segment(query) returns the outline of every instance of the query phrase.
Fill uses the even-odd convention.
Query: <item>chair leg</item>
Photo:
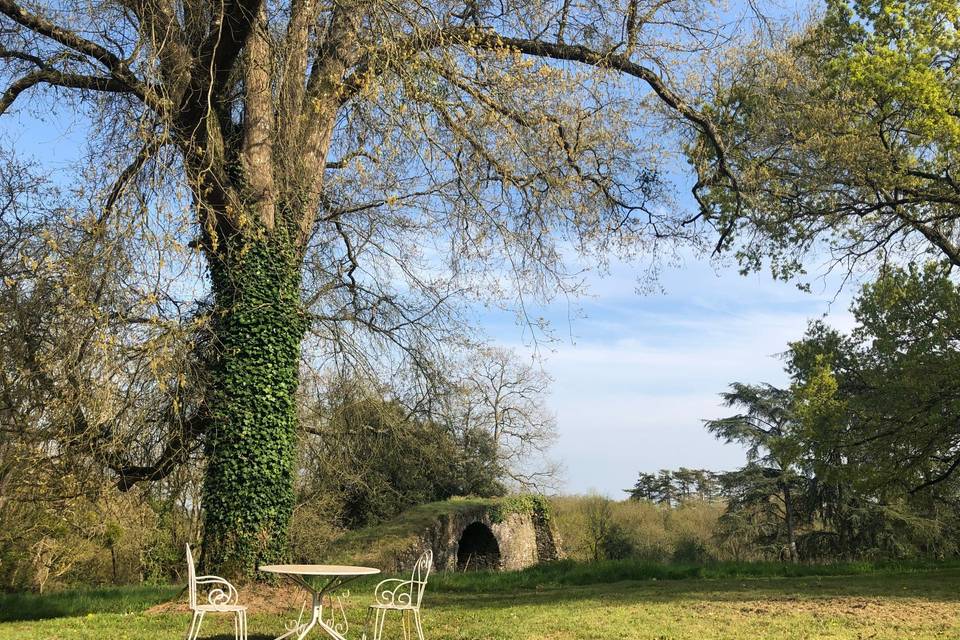
[[[382,640],[383,630],[387,612],[387,610],[378,610],[378,616],[377,627],[375,633],[374,640]]]
[[[199,635],[200,629],[205,612],[200,611],[194,612],[194,616],[188,633],[187,640],[196,640]]]
[[[233,617],[234,631],[234,640],[240,640],[240,612],[235,612]]]
[[[380,610],[371,608],[368,611],[368,615],[365,624],[364,640],[367,640],[366,635],[367,628],[372,634],[370,640],[377,640],[378,637],[377,632],[380,616]],[[372,627],[370,624],[371,616],[373,618]]]
[[[404,610],[400,612],[401,614],[401,621],[403,637],[403,640],[410,640],[409,632],[408,627],[408,611]]]
[[[193,614],[186,638],[186,640],[193,640],[194,636],[194,629],[195,629],[198,616],[198,612],[193,612]]]
[[[246,610],[242,610],[238,612],[240,628],[240,636],[239,640],[247,640],[248,637],[247,620]]]
[[[420,617],[420,613],[419,609],[414,609],[413,612],[414,624],[417,635],[419,640],[424,640],[424,636],[422,627],[422,623]]]
[[[364,620],[363,626],[363,630],[361,634],[361,640],[367,640],[368,636],[368,632],[370,627],[370,619],[373,612],[373,608],[368,608],[367,613]]]

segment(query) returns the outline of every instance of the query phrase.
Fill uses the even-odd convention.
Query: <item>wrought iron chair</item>
[[[235,640],[247,640],[247,629],[246,606],[238,605],[238,592],[230,582],[223,578],[211,575],[197,577],[190,545],[186,544],[186,553],[188,572],[189,606],[194,615],[187,636],[187,640],[197,640],[204,615],[209,612],[220,613],[231,613],[234,617],[234,632]],[[198,587],[202,587],[206,594],[207,604],[197,604]]]
[[[411,623],[419,640],[424,640],[420,611],[421,604],[433,563],[433,552],[428,550],[420,556],[414,567],[410,580],[388,579],[380,582],[375,589],[375,602],[371,605],[367,620],[369,625],[370,614],[374,615],[373,632],[373,640],[382,640],[384,623],[388,612],[396,611],[400,612],[404,639],[409,640],[410,636],[409,624]]]

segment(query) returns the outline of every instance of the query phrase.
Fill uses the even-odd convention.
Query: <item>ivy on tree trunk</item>
[[[296,397],[300,348],[306,325],[300,299],[301,265],[295,249],[278,234],[264,234],[257,238],[238,237],[210,261],[215,304],[214,329],[217,356],[211,367],[210,425],[206,442],[207,467],[203,495],[205,537],[204,558],[206,565],[228,575],[249,574],[261,563],[283,559],[287,551],[287,526],[293,509],[293,477],[297,431]]]

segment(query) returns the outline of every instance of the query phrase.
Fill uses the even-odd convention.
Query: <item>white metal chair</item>
[[[419,640],[424,640],[420,611],[421,604],[433,563],[433,552],[428,550],[420,556],[414,567],[410,580],[388,579],[381,582],[375,588],[375,602],[370,606],[370,610],[374,615],[373,640],[382,640],[384,623],[389,611],[400,611],[404,640],[410,640],[409,624],[411,620]]]
[[[223,578],[211,575],[197,577],[190,545],[186,544],[186,553],[188,569],[189,606],[194,615],[187,636],[187,640],[196,640],[199,635],[200,628],[204,615],[209,612],[220,613],[230,613],[234,615],[234,626],[235,640],[247,640],[247,629],[246,606],[238,605],[238,592],[230,582]],[[203,587],[206,592],[207,604],[197,604],[198,586]]]

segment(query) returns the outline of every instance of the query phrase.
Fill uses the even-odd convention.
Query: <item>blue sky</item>
[[[732,414],[720,402],[719,395],[732,382],[788,384],[780,355],[789,341],[801,338],[810,319],[824,318],[837,329],[848,330],[854,325],[848,307],[858,284],[851,280],[841,291],[840,278],[828,275],[814,256],[807,266],[810,294],[799,290],[794,284],[774,281],[767,273],[740,276],[737,266],[687,254],[676,266],[664,267],[659,280],[663,293],[642,295],[636,290],[642,267],[615,263],[607,277],[588,277],[592,296],[577,301],[575,314],[563,302],[530,311],[532,316],[542,314],[553,322],[558,342],[532,349],[519,326],[501,318],[487,318],[485,328],[496,340],[529,356],[535,352],[554,381],[548,403],[556,417],[559,437],[552,454],[565,466],[562,491],[572,493],[598,492],[616,498],[624,497],[623,490],[632,486],[638,473],[683,466],[716,470],[733,469],[745,463],[744,449],[715,440],[703,427],[703,420]],[[769,16],[797,26],[822,5],[818,0],[771,0],[759,6]],[[688,192],[688,179],[679,168],[673,177],[681,206],[694,211]],[[729,17],[751,15],[745,0],[732,0],[724,6]]]
[[[662,294],[638,294],[638,280],[644,265],[614,264],[606,278],[594,275],[587,279],[592,295],[577,301],[572,312],[565,301],[529,310],[531,316],[542,315],[552,321],[558,342],[531,348],[521,327],[505,316],[484,316],[484,329],[497,341],[529,357],[535,353],[554,381],[548,404],[556,417],[559,436],[552,455],[564,464],[563,491],[573,493],[597,492],[617,498],[624,497],[623,490],[632,486],[638,473],[682,466],[726,471],[744,464],[744,449],[715,440],[703,427],[703,420],[732,414],[720,402],[719,395],[732,382],[788,384],[780,355],[789,341],[801,338],[810,319],[824,318],[838,329],[849,330],[853,323],[848,307],[858,283],[849,281],[841,291],[839,277],[824,276],[825,268],[813,257],[807,266],[811,293],[800,291],[794,284],[775,281],[766,273],[741,276],[735,264],[721,263],[689,253],[677,265],[664,267],[659,279]],[[768,16],[796,26],[821,6],[818,0],[772,0],[759,4]],[[672,176],[680,206],[693,211],[685,163],[680,163]],[[723,10],[732,18],[752,15],[745,0],[731,0]]]

